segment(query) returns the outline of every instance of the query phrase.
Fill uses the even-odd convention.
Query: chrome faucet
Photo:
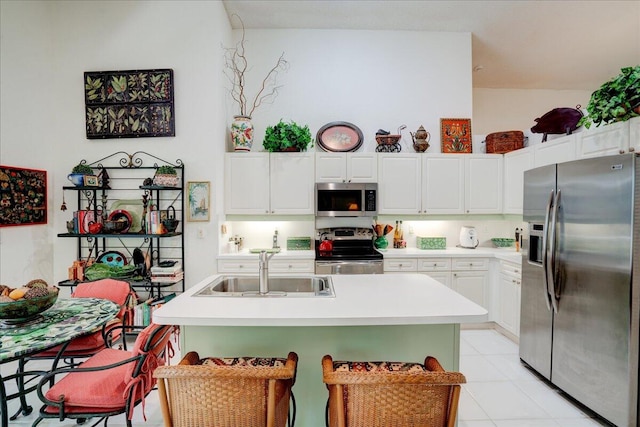
[[[264,250],[260,252],[259,259],[259,292],[262,296],[269,293],[268,279],[269,281],[268,272],[268,265],[269,261],[276,253],[267,254]]]
[[[276,229],[274,234],[273,237],[273,249],[279,249],[278,240],[278,230]]]

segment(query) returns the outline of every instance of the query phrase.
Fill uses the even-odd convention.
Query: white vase
[[[253,140],[253,133],[254,129],[251,121],[251,117],[239,115],[234,117],[234,119],[231,125],[231,139],[235,151],[251,151]]]

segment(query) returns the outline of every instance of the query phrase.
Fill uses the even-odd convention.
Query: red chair
[[[120,310],[113,321],[107,323],[102,329],[91,334],[79,337],[71,341],[59,355],[62,346],[54,347],[29,357],[29,359],[56,359],[52,369],[57,367],[58,355],[60,360],[68,360],[68,365],[73,365],[76,358],[86,358],[105,348],[113,346],[116,341],[122,337],[122,346],[126,350],[126,341],[123,336],[124,325],[128,323],[128,310],[130,302],[135,296],[128,282],[111,279],[103,279],[98,281],[82,283],[77,286],[72,294],[72,298],[98,298],[110,300],[120,306]],[[114,330],[109,333],[110,328]]]
[[[88,418],[99,417],[95,425],[104,420],[106,424],[109,417],[126,413],[127,426],[131,427],[134,407],[142,402],[144,412],[144,400],[156,383],[153,373],[157,367],[163,365],[165,357],[170,357],[173,350],[170,341],[174,326],[151,324],[139,334],[131,351],[108,348],[103,349],[76,367],[69,366],[52,371],[41,378],[37,388],[38,397],[44,403],[33,426],[46,418],[83,420]]]

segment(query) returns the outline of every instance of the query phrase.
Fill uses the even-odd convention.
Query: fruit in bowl
[[[0,285],[0,321],[15,322],[23,322],[35,317],[49,308],[56,302],[59,290],[57,287],[49,286],[43,279],[37,279],[31,281],[25,285],[17,288],[12,288],[5,285]]]

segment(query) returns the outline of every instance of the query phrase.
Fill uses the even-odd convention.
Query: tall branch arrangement
[[[224,48],[225,52],[225,66],[224,73],[231,83],[230,93],[233,100],[238,103],[240,110],[240,115],[251,117],[253,113],[261,104],[272,102],[278,94],[278,90],[282,87],[276,85],[279,72],[288,70],[289,63],[284,58],[284,53],[282,54],[263,80],[259,90],[249,105],[245,89],[246,81],[245,73],[249,70],[248,61],[245,54],[245,35],[244,24],[242,20],[239,16],[234,14],[240,22],[242,26],[242,37],[235,47],[229,48]]]

